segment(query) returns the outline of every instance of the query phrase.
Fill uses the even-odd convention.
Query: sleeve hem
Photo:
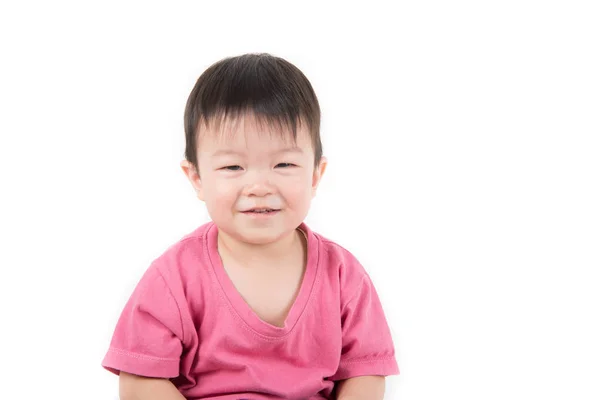
[[[176,378],[179,374],[179,359],[163,358],[134,353],[119,349],[114,348],[110,348],[107,353],[102,363],[103,367],[114,374],[118,375],[121,371],[141,376],[157,378]]]
[[[390,357],[382,359],[371,359],[341,362],[338,370],[329,380],[335,381],[347,379],[354,377],[372,375],[382,376],[397,375],[400,373],[397,363],[394,357]]]

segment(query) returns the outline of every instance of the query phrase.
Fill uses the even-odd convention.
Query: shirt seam
[[[286,336],[292,332],[300,322],[311,302],[314,295],[314,293],[320,282],[320,277],[322,270],[320,263],[321,257],[321,247],[319,243],[318,244],[319,238],[315,234],[315,237],[317,242],[315,246],[316,255],[315,266],[315,276],[311,284],[310,290],[308,294],[307,299],[294,324],[290,329],[290,331],[284,336]],[[307,237],[307,247],[309,241]]]
[[[251,328],[237,311],[231,303],[231,299],[226,294],[222,284],[217,276],[209,248],[209,235],[207,231],[202,241],[204,249],[203,254],[209,264],[211,278],[214,284],[218,287],[217,292],[219,297],[228,309],[230,313],[237,321],[240,326],[258,339],[273,342],[285,339],[291,331],[281,336],[272,336],[264,335]],[[210,229],[217,229],[213,225]]]
[[[359,296],[360,292],[359,288],[362,286],[367,276],[365,273],[361,278],[360,282],[355,286],[357,287],[353,289],[352,293],[353,293],[351,297],[347,300],[346,304],[343,305],[341,309],[341,315],[343,315],[345,311],[354,300],[356,298]]]
[[[157,271],[164,284],[167,289],[170,296],[173,300],[177,308],[180,325],[181,334],[182,336],[181,340],[183,343],[185,342],[186,334],[184,327],[181,308],[175,296],[173,295],[172,291],[160,269],[161,268],[157,268]]]
[[[171,362],[175,361],[179,361],[179,359],[177,358],[170,358],[150,356],[132,352],[112,347],[108,349],[110,350],[109,351],[120,355],[124,355],[130,357],[138,359],[153,361],[167,361]]]
[[[216,271],[214,271],[214,266],[210,254],[210,250],[208,246],[208,232],[202,240],[206,251],[206,255],[212,271],[211,275],[214,281],[219,287],[219,296],[231,313],[237,320],[239,324],[246,330],[261,340],[272,342],[284,340],[294,331],[297,325],[298,325],[314,295],[315,287],[318,285],[321,271],[319,266],[322,255],[318,244],[315,246],[317,251],[315,276],[308,294],[306,303],[304,307],[300,312],[296,321],[285,334],[274,336],[268,335],[258,332],[240,315],[231,302],[231,300],[227,295],[223,286],[216,275]],[[316,235],[315,236],[317,242],[320,238]],[[211,228],[216,229],[216,227]]]
[[[369,279],[368,274],[364,267],[362,267],[360,272],[362,276],[359,282],[354,289],[353,287],[351,293],[353,293],[350,299],[347,300],[346,304],[342,305],[341,310],[341,315],[351,302],[357,297],[359,293],[359,289],[366,279]],[[326,238],[322,238],[322,242],[333,245],[344,252],[348,253],[354,257],[351,252],[339,244],[330,240]],[[344,264],[341,260],[339,264]],[[339,291],[344,291],[341,287]],[[359,264],[358,260],[356,260]]]
[[[340,361],[340,365],[353,364],[357,364],[370,363],[378,361],[386,361],[395,360],[395,356],[390,356],[386,357],[371,358],[365,359],[352,359],[348,360]]]

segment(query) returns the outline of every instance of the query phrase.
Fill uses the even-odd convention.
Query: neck
[[[257,265],[265,266],[290,257],[290,255],[295,254],[294,249],[298,248],[298,244],[303,242],[300,236],[303,234],[296,229],[292,232],[284,237],[274,242],[265,244],[254,244],[240,241],[219,230],[218,241],[218,248],[220,253],[226,253],[227,257],[242,265],[250,267]]]

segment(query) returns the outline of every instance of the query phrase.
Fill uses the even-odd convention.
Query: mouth
[[[265,208],[254,208],[249,210],[243,211],[244,214],[257,215],[266,215],[273,214],[281,210],[277,209]]]

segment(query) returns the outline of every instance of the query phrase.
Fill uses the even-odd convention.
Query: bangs
[[[315,162],[321,159],[320,122],[320,110],[317,98],[309,81],[299,69],[283,59],[266,54],[246,54],[241,56],[224,59],[212,65],[200,76],[187,101],[184,119],[187,143],[186,158],[195,164],[196,158],[195,154],[197,142],[206,131],[222,133],[227,136],[236,130],[228,129],[230,123],[237,124],[250,115],[264,133],[281,135],[283,139],[290,138],[296,142],[299,129],[305,129],[310,136],[315,152]]]
[[[249,125],[257,128],[255,131],[262,135],[277,136],[285,142],[296,143],[298,132],[305,128],[306,123],[302,122],[301,117],[295,120],[291,120],[281,115],[262,115],[250,110],[225,113],[221,112],[209,119],[201,118],[198,125],[197,134],[200,140],[204,135],[209,134],[224,140],[231,140],[239,130],[241,124],[243,127],[242,131],[246,132],[245,128]]]

